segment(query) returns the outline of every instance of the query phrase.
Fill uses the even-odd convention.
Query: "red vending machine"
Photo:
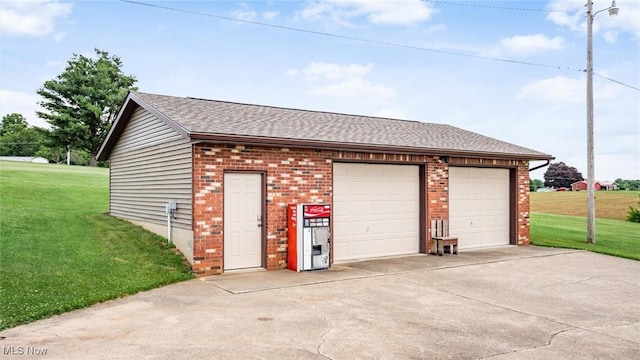
[[[289,204],[287,209],[288,225],[288,269],[295,271],[299,271],[323,269],[329,268],[330,258],[330,216],[331,212],[330,205],[322,204]]]

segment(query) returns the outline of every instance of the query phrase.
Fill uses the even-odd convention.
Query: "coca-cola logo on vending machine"
[[[304,205],[304,212],[303,217],[307,218],[330,217],[330,206],[328,205]]]

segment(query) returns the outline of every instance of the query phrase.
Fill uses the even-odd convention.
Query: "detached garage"
[[[430,221],[438,219],[449,220],[450,233],[459,237],[460,249],[502,245],[528,245],[529,238],[529,161],[554,159],[549,155],[447,125],[178,97],[133,92],[128,95],[98,155],[99,160],[110,160],[110,213],[170,238],[192,264],[198,275],[218,274],[227,271],[258,268],[281,269],[287,266],[287,227],[286,208],[288,203],[322,203],[332,205],[332,261],[336,262],[429,252],[431,244]],[[177,204],[167,218],[168,202]]]

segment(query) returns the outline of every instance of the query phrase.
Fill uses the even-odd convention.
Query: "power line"
[[[564,68],[560,66],[500,58],[478,55],[445,50],[434,49],[411,45],[383,41],[356,37],[331,33],[317,31],[267,23],[218,15],[182,9],[166,6],[141,2],[132,0],[119,0],[122,2],[162,9],[202,16],[244,23],[261,26],[274,28],[317,35],[342,39],[395,47],[452,55],[476,58],[525,65],[558,69]],[[571,70],[570,66],[565,68]]]
[[[486,8],[504,10],[519,11],[542,12],[552,13],[555,12],[564,12],[566,11],[557,10],[528,8],[512,7],[508,7],[492,5],[488,5],[477,3],[465,3],[449,1],[429,0],[421,0],[421,1],[429,3],[461,6],[482,8]],[[627,84],[617,80],[594,73],[594,75],[604,79],[629,88],[635,90],[640,91],[640,88]],[[586,72],[586,70],[582,70],[580,71]]]
[[[417,46],[384,41],[356,37],[312,30],[273,24],[212,14],[160,5],[147,3],[133,0],[120,0],[121,2],[184,13],[189,14],[237,22],[279,29],[335,38],[388,46],[450,55],[467,57],[523,65],[550,68],[561,70],[569,70],[586,71],[566,66],[560,66],[501,58],[444,50],[435,49]],[[599,75],[598,76],[602,78],[632,89],[640,91],[638,88],[610,78]],[[421,0],[427,2],[461,5],[476,6],[470,4],[431,0]],[[519,8],[497,7],[486,5],[476,5],[479,7],[491,7],[499,9],[512,10],[527,10],[524,8]],[[543,11],[543,9],[529,9],[526,11]]]
[[[640,91],[640,88],[636,87],[611,78],[598,74],[594,72],[593,74],[599,77],[607,80],[618,84],[635,90]]]
[[[563,12],[565,11],[547,9],[533,8],[509,7],[494,5],[489,5],[478,3],[465,3],[449,1],[425,0],[421,0],[421,1],[430,3],[448,5],[462,6],[469,7],[484,8],[502,10],[518,11],[539,12],[551,13],[556,12]]]

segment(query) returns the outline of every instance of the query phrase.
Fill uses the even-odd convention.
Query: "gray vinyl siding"
[[[145,222],[166,224],[167,220],[165,206],[168,201],[178,201],[178,210],[175,218],[172,222],[175,227],[192,230],[192,148],[190,142],[152,114],[142,108],[137,107],[110,155],[110,213],[116,217]]]

